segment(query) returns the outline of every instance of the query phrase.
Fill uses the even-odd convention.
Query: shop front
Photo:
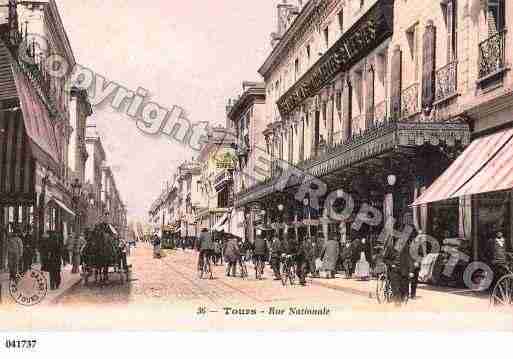
[[[468,260],[464,261],[463,265],[471,261],[479,261],[491,265],[492,261],[492,248],[499,233],[506,239],[505,244],[507,253],[513,251],[512,227],[513,149],[513,129],[508,129],[475,139],[471,144],[454,162],[412,205],[417,210],[421,207],[427,208],[430,215],[426,232],[436,238],[440,238],[440,243],[451,245],[460,252],[468,256]]]
[[[414,229],[422,229],[422,225],[428,222],[426,210],[414,210],[410,205],[426,186],[430,185],[449,165],[452,160],[470,143],[470,132],[468,124],[459,119],[443,122],[421,122],[391,121],[382,123],[354,137],[351,141],[330,149],[315,159],[297,167],[293,167],[286,163],[278,161],[277,166],[281,168],[278,175],[238,196],[236,205],[259,208],[264,217],[263,222],[276,229],[275,233],[280,236],[292,230],[300,237],[322,236],[325,240],[334,236],[342,242],[357,242],[370,263],[383,247],[385,238],[382,234],[387,224],[397,230],[410,226]]]

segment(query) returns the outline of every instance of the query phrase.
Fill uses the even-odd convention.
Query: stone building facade
[[[460,197],[431,199],[428,190],[469,146],[472,141],[504,130],[512,125],[511,80],[511,38],[508,34],[513,7],[500,0],[446,0],[442,1],[402,0],[314,0],[295,4],[285,3],[278,5],[278,30],[272,34],[272,51],[259,70],[264,79],[266,92],[266,148],[271,161],[269,178],[237,194],[235,207],[255,210],[260,214],[255,225],[274,225],[281,233],[293,230],[302,235],[336,236],[343,241],[370,238],[370,255],[382,245],[382,231],[409,226],[422,229],[440,239],[457,238],[470,245],[474,258],[480,257],[481,241],[492,233],[479,234],[479,202],[475,201],[476,192]],[[504,218],[511,216],[511,190],[506,190],[506,202],[496,206]],[[511,221],[497,219],[497,225],[511,236]],[[347,216],[342,212],[348,195],[355,207]],[[468,182],[475,172],[463,176]],[[498,149],[492,146],[490,151],[496,154]]]

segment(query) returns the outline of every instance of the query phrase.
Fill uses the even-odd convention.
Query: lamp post
[[[280,235],[280,232],[281,229],[286,227],[283,216],[284,206],[281,202],[277,207],[279,214],[279,220],[278,235]],[[286,231],[282,231],[281,233],[283,233]]]
[[[308,236],[311,237],[311,229],[310,224],[311,214],[309,208],[309,204],[310,202],[308,198],[304,198],[303,201],[303,205],[306,210],[308,214],[308,222],[307,226],[308,232]]]

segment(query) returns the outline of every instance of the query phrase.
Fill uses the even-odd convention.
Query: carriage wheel
[[[503,306],[501,305],[513,306],[513,274],[508,274],[499,279],[496,284],[492,292],[490,300],[492,306]]]

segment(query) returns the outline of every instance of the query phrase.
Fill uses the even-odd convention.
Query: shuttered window
[[[436,28],[431,20],[426,27],[423,38],[423,64],[422,87],[422,108],[425,109],[431,108],[433,104],[435,96],[435,81],[436,59]]]
[[[375,74],[374,69],[371,65],[366,73],[366,128],[372,127],[374,120],[375,93]]]
[[[352,126],[351,122],[352,116],[352,86],[350,82],[351,81],[347,81],[343,94],[343,119],[344,137],[344,141],[352,136]]]
[[[394,51],[392,58],[391,77],[391,113],[393,119],[399,119],[401,116],[401,102],[402,80],[402,51],[398,46]]]

